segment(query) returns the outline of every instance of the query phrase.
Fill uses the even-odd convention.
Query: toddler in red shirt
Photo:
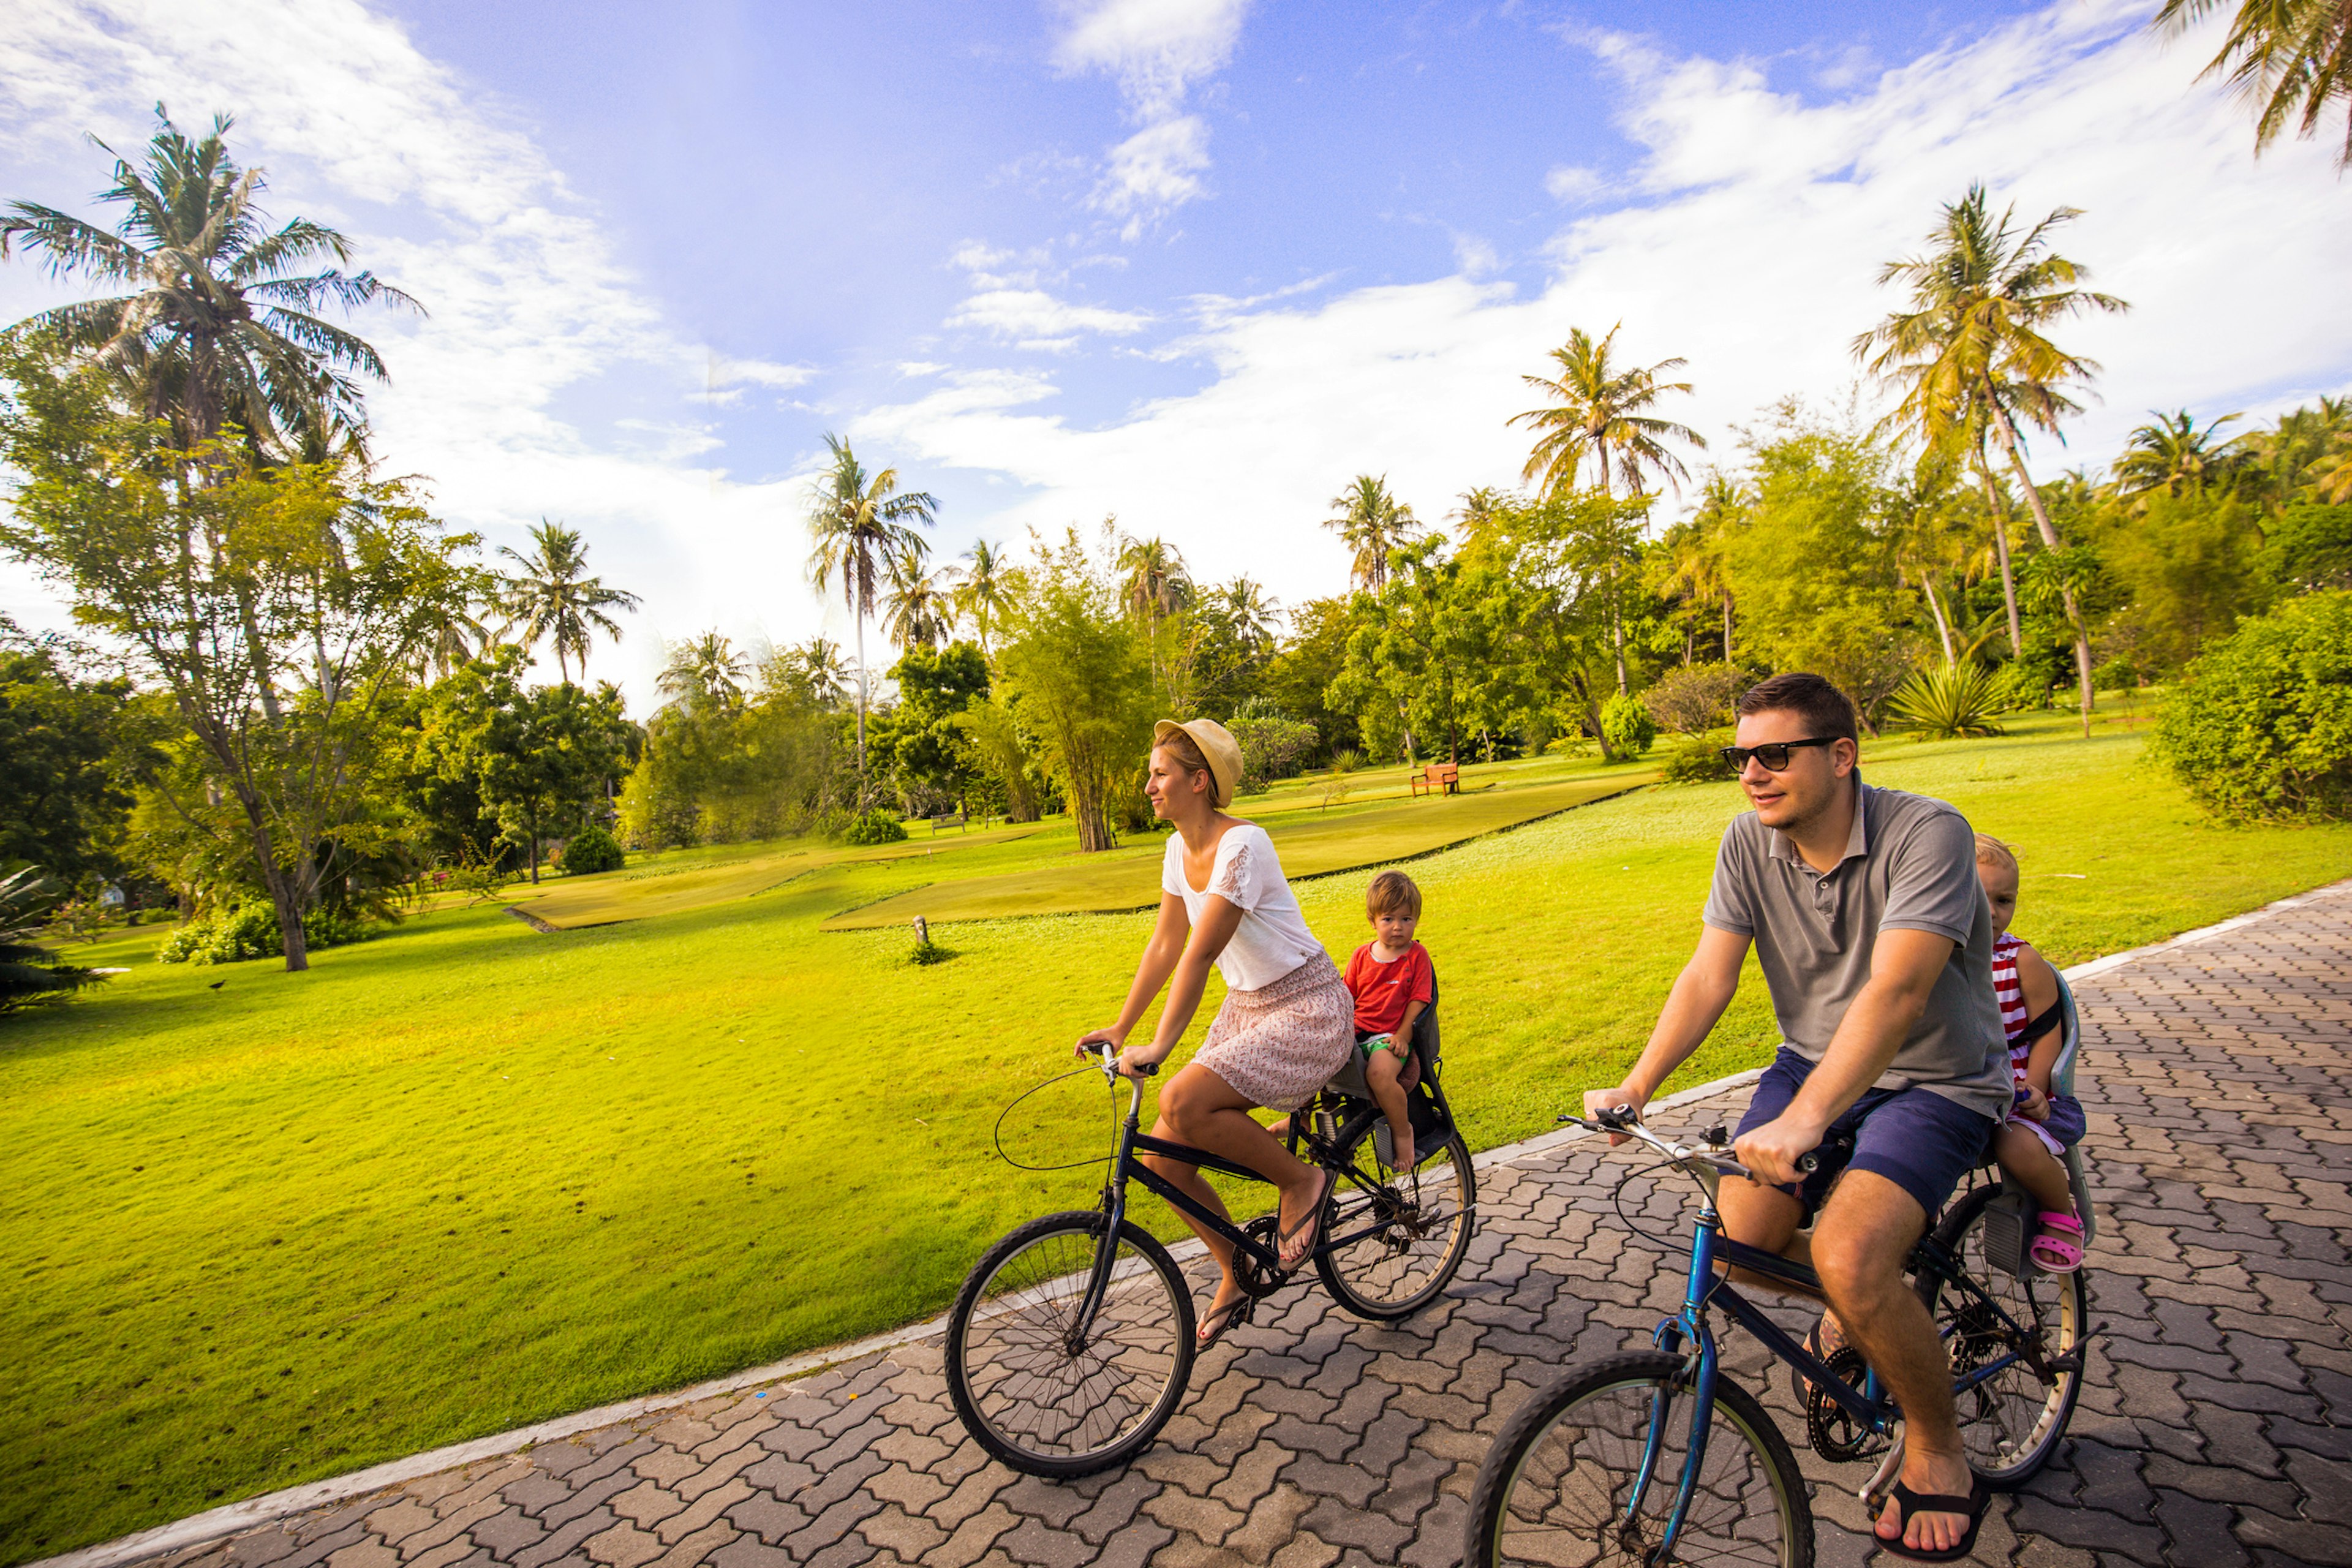
[[[1386,1116],[1392,1134],[1395,1171],[1411,1171],[1417,1162],[1406,1094],[1418,1081],[1420,1065],[1410,1046],[1415,1021],[1434,997],[1433,968],[1428,952],[1414,938],[1422,906],[1421,891],[1407,875],[1392,870],[1376,875],[1368,888],[1367,910],[1377,939],[1355,951],[1342,978],[1355,1003],[1354,1022],[1359,1047],[1365,1055],[1364,1075],[1377,1104]]]

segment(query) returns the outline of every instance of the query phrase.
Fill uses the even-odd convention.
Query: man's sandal
[[[1318,1167],[1323,1179],[1316,1199],[1306,1215],[1280,1233],[1278,1258],[1280,1268],[1284,1273],[1294,1272],[1305,1264],[1312,1255],[1321,1215],[1336,1181],[1336,1175],[1328,1170]]]
[[[2037,1234],[2032,1238],[2028,1250],[2033,1265],[2048,1274],[2074,1273],[2081,1267],[2084,1255],[2082,1244],[2084,1231],[2081,1222],[2074,1215],[2045,1210],[2039,1215]]]
[[[1230,1330],[1252,1321],[1255,1299],[1245,1295],[1209,1312],[1196,1333],[1196,1353],[1211,1347]]]
[[[1872,1534],[1876,1547],[1895,1556],[1916,1562],[1942,1563],[1962,1561],[1971,1555],[1992,1494],[1981,1479],[1972,1477],[1971,1492],[1966,1497],[1945,1494],[1919,1494],[1896,1480],[1888,1495],[1901,1506],[1904,1530],[1906,1534],[1914,1519],[1922,1511],[1967,1515],[1969,1525],[1960,1542],[1949,1548],[1939,1550],[1906,1546],[1900,1535],[1891,1541],[1876,1534],[1874,1521]]]

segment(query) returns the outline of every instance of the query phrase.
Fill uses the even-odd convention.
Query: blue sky
[[[21,0],[0,17],[0,192],[85,209],[105,170],[81,132],[134,143],[158,96],[186,123],[231,108],[247,158],[270,170],[273,210],[334,221],[434,314],[366,323],[395,375],[375,407],[390,466],[430,476],[440,511],[505,543],[542,513],[583,528],[600,564],[647,598],[629,641],[595,660],[645,708],[664,637],[846,637],[847,619],[802,584],[799,497],[828,429],[944,499],[938,553],[1103,517],[1172,538],[1207,577],[1249,570],[1289,603],[1335,589],[1344,568],[1321,504],[1359,471],[1380,472],[1433,521],[1467,488],[1517,478],[1518,382],[1572,326],[1623,327],[1633,357],[1686,356],[1696,392],[1678,412],[1734,460],[1738,426],[1790,393],[1837,408],[1858,394],[1845,343],[1893,303],[1871,281],[1973,177],[2034,214],[2063,202],[2087,209],[2065,246],[2137,310],[2076,333],[2105,367],[2100,402],[2041,466],[2104,459],[2149,406],[2266,410],[2352,384],[2352,189],[2309,144],[2253,160],[2241,111],[2195,76],[2211,43],[2153,44],[2136,0],[2025,5],[1273,5],[1237,0],[1081,0],[1077,5],[364,4],[351,0]],[[0,267],[0,309],[12,317],[65,293],[21,262]],[[58,613],[31,583],[4,583],[0,608],[45,625]]]

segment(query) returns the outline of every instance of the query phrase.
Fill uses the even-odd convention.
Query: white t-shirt
[[[1299,904],[1285,879],[1275,847],[1265,830],[1246,822],[1229,828],[1219,842],[1206,889],[1196,890],[1186,882],[1183,864],[1184,846],[1181,834],[1171,833],[1163,863],[1162,891],[1182,898],[1190,919],[1197,927],[1209,897],[1222,897],[1243,911],[1238,927],[1216,962],[1230,989],[1255,992],[1280,979],[1324,950],[1305,922]]]

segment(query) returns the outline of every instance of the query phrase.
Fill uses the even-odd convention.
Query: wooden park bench
[[[936,815],[928,818],[931,827],[932,836],[936,837],[940,828],[946,826],[956,826],[961,831],[968,827],[969,818],[965,813],[957,812]]]
[[[1409,775],[1409,789],[1412,795],[1428,793],[1452,795],[1459,792],[1459,768],[1456,763],[1431,763]]]

